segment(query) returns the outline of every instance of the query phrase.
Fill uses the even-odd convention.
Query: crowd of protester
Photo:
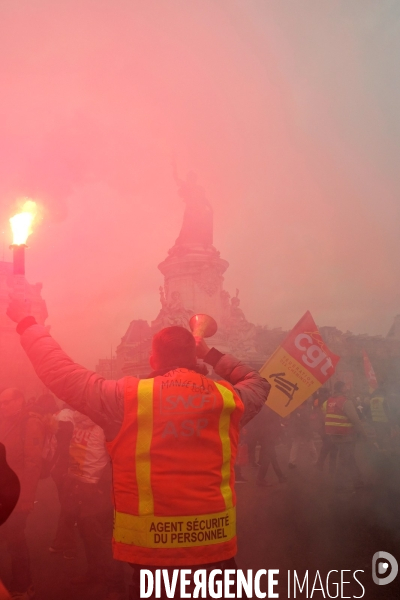
[[[50,394],[26,400],[18,389],[6,389],[0,395],[0,441],[4,446],[8,465],[18,477],[20,482],[20,497],[13,512],[0,530],[0,539],[5,542],[11,562],[11,580],[9,584],[12,599],[27,600],[34,597],[35,589],[32,580],[30,553],[26,538],[27,521],[34,508],[36,493],[40,479],[51,477],[57,489],[60,508],[57,528],[48,553],[63,555],[65,560],[74,560],[77,555],[77,533],[82,541],[87,565],[85,574],[72,579],[71,583],[75,585],[88,585],[103,581],[106,587],[108,600],[118,600],[124,597],[124,579],[122,563],[112,558],[111,543],[113,512],[111,493],[111,468],[105,445],[104,431],[86,416],[65,406],[60,406]]]
[[[77,535],[82,539],[86,562],[86,573],[72,580],[72,585],[83,586],[103,581],[108,600],[122,600],[125,596],[123,565],[112,558],[111,541],[113,514],[111,491],[111,471],[103,430],[86,416],[63,405],[50,394],[26,400],[18,389],[5,389],[0,394],[0,442],[5,450],[9,467],[17,474],[20,482],[20,496],[14,511],[0,530],[0,538],[6,545],[11,563],[11,581],[7,582],[13,599],[28,600],[34,597],[34,586],[32,581],[30,554],[26,538],[26,525],[34,506],[38,485],[41,479],[51,478],[57,490],[59,509],[58,522],[48,553],[61,555],[67,562],[77,557]],[[316,476],[327,477],[334,489],[351,494],[365,485],[356,457],[357,445],[367,444],[378,453],[400,453],[400,406],[397,395],[383,386],[363,397],[352,397],[342,382],[336,382],[332,391],[322,388],[283,420],[267,406],[242,430],[236,470],[236,482],[261,487],[285,483],[294,472],[301,472],[304,465],[314,469]],[[336,397],[342,397],[351,423],[351,434],[345,437],[329,430],[329,402]],[[271,466],[275,475],[267,477]]]
[[[270,464],[279,483],[285,483],[289,473],[299,470],[299,462],[313,467],[317,475],[325,473],[335,490],[351,493],[365,485],[357,459],[357,448],[366,446],[375,453],[400,454],[400,398],[395,390],[386,390],[384,385],[362,397],[353,395],[343,382],[337,381],[331,391],[325,387],[321,388],[287,417],[283,419],[266,406],[253,421],[248,424],[242,434],[241,442],[243,447],[241,456],[245,456],[246,460],[241,459],[241,468],[247,463],[257,469],[255,480],[256,485],[264,487],[271,485],[273,479],[268,482],[266,477]],[[330,431],[327,421],[328,400],[336,397],[343,397],[351,426],[351,434],[345,435]],[[246,484],[246,479],[240,467],[237,482]],[[281,447],[280,455],[284,455],[285,459],[278,459],[276,447]]]

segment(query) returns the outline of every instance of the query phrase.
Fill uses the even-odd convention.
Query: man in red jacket
[[[118,381],[109,381],[73,362],[52,338],[46,328],[37,324],[20,299],[13,299],[6,314],[16,322],[22,345],[43,383],[58,397],[89,417],[103,428],[113,465],[113,490],[115,513],[113,541],[114,557],[134,565],[135,572],[131,598],[139,597],[139,573],[141,565],[153,570],[157,567],[204,569],[235,568],[236,532],[234,470],[239,430],[239,422],[243,425],[259,412],[268,396],[270,385],[258,372],[229,355],[224,355],[214,348],[210,349],[202,339],[195,339],[186,328],[175,326],[164,329],[154,335],[150,363],[154,370],[148,379],[126,377]],[[197,364],[196,355],[212,367],[222,380],[216,381],[207,377],[203,367]]]

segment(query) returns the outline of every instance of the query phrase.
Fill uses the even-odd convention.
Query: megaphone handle
[[[197,357],[202,359],[203,358],[207,355],[210,350],[209,346],[206,343],[203,337],[199,336],[194,336],[196,343],[196,353]]]

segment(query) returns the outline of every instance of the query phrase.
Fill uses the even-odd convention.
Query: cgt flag
[[[363,356],[363,361],[365,373],[368,382],[369,388],[370,393],[371,393],[378,388],[378,384],[375,372],[368,356],[365,350],[362,350]]]
[[[271,388],[266,404],[282,417],[286,417],[299,406],[333,375],[339,357],[331,352],[323,341],[320,333],[309,311],[307,311],[294,328],[260,370],[260,374],[270,382]]]

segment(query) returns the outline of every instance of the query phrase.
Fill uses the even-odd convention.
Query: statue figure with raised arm
[[[185,210],[181,230],[174,246],[186,245],[200,245],[208,247],[212,246],[213,240],[213,210],[205,194],[204,188],[197,183],[197,176],[193,171],[189,171],[185,180],[180,179],[177,172],[177,168],[175,162],[173,164],[173,175],[178,187],[178,192],[185,203]]]

